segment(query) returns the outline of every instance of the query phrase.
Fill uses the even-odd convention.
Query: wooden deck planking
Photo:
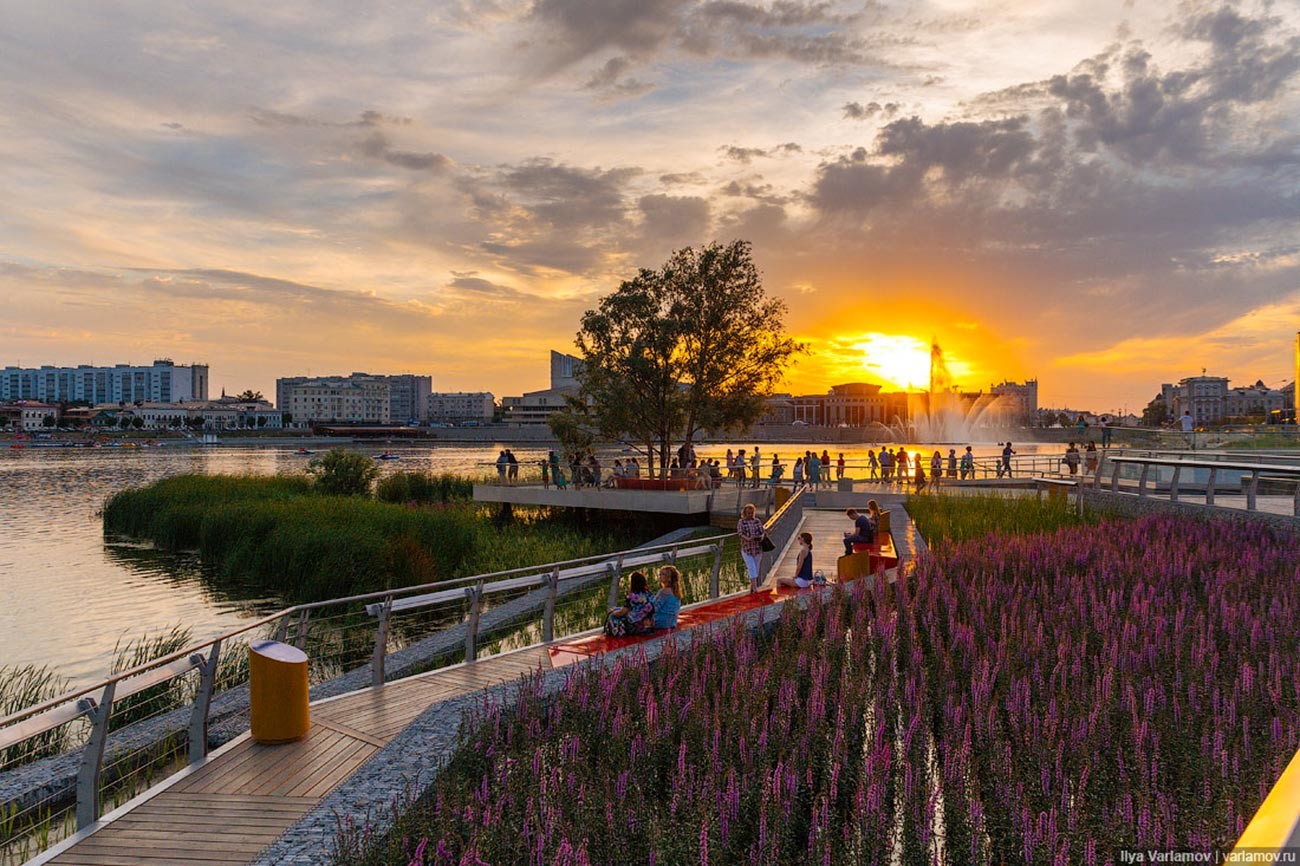
[[[436,670],[312,706],[313,724],[305,739],[271,747],[243,739],[215,759],[49,861],[54,866],[208,866],[246,864],[433,703],[513,680],[551,665],[545,647],[485,658],[476,664]]]

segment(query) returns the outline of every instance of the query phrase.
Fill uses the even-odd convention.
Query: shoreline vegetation
[[[545,509],[516,509],[506,518],[470,501],[473,481],[458,476],[399,473],[379,481],[375,495],[323,495],[307,476],[181,475],[117,493],[106,502],[103,515],[105,533],[150,541],[162,550],[197,550],[206,578],[216,583],[273,592],[291,604],[328,599],[597,554],[636,546],[663,531],[657,521],[608,518],[589,520]]]
[[[1300,642],[1292,627],[1300,589],[1292,577],[1300,539],[1256,525],[1167,516],[1082,522],[1067,511],[1044,507],[1041,518],[989,501],[912,497],[936,544],[898,584],[855,584],[799,611],[788,605],[771,633],[726,626],[653,664],[636,655],[573,677],[552,695],[531,679],[513,705],[485,704],[476,710],[444,770],[399,810],[392,828],[343,825],[331,850],[335,864],[362,866],[409,861],[435,866],[471,862],[656,863],[899,863],[1110,862],[1119,849],[1220,849],[1232,844],[1300,743],[1300,692],[1293,688]]]

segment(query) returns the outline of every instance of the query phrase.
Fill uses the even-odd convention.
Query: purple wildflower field
[[[669,649],[655,665],[636,658],[570,679],[557,697],[542,695],[536,682],[513,708],[485,707],[457,757],[384,838],[374,843],[340,836],[340,861],[355,863],[470,864],[931,864],[1116,864],[1120,848],[1231,846],[1300,743],[1300,679],[1297,664],[1300,540],[1251,525],[1161,517],[956,544],[920,564],[905,585],[851,586],[800,611],[789,608],[767,634],[727,626],[684,652]]]

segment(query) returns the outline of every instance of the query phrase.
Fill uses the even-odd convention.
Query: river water
[[[0,665],[44,664],[77,683],[90,682],[107,675],[115,643],[145,634],[157,635],[177,625],[189,626],[195,639],[208,637],[283,606],[281,600],[216,589],[204,580],[196,555],[159,552],[124,538],[105,538],[99,513],[106,499],[121,489],[184,473],[278,474],[304,472],[306,459],[284,444],[244,446],[74,449],[54,448],[0,449]],[[503,445],[386,446],[402,459],[383,463],[382,471],[483,473]],[[776,451],[784,461],[819,446],[800,443],[761,445],[765,464]],[[865,445],[831,445],[832,457],[843,451],[850,463],[865,458]],[[538,461],[546,452],[545,447],[521,446],[513,448],[522,462]],[[698,449],[702,456],[722,456],[727,444]],[[992,455],[997,448],[976,445],[976,454]],[[365,452],[378,455],[380,448],[358,447]],[[1035,447],[1016,447],[1024,455]]]

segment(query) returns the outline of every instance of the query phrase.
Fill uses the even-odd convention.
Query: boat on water
[[[308,456],[317,453],[313,450],[302,448],[297,448],[294,453],[300,456]]]
[[[380,460],[396,460],[401,459],[400,455],[392,454],[388,452],[384,452],[376,457],[375,459]]]

